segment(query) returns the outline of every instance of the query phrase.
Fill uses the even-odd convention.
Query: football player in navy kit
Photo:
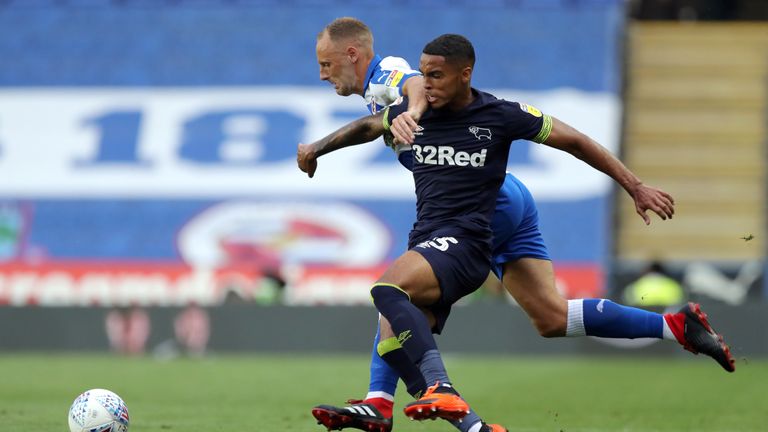
[[[413,129],[413,171],[416,184],[418,218],[409,240],[409,250],[395,261],[371,290],[377,308],[390,322],[402,346],[416,362],[431,387],[422,398],[406,407],[405,414],[413,418],[460,418],[466,407],[457,403],[431,332],[440,332],[453,302],[480,286],[490,269],[492,241],[490,228],[496,195],[503,180],[510,142],[515,139],[529,139],[570,153],[612,177],[634,198],[639,213],[648,222],[645,211],[650,209],[664,219],[673,215],[674,203],[667,193],[646,186],[606,150],[578,131],[528,105],[498,100],[493,96],[471,88],[470,83],[475,53],[469,41],[459,35],[444,35],[429,43],[424,50],[420,65],[430,108]],[[695,305],[690,305],[672,318],[656,314],[631,317],[631,326],[642,326],[644,332],[675,338],[688,349],[704,352],[718,360],[725,369],[732,370],[733,362],[726,346],[707,323],[706,318]],[[343,146],[370,141],[383,133],[405,107],[395,106],[378,115],[359,120],[316,143],[310,154],[299,152],[298,161],[302,169],[313,175],[315,158]],[[589,325],[586,300],[576,305],[581,309],[571,317],[571,303],[567,303],[568,316],[550,336],[610,333],[602,325],[617,326],[596,316]],[[614,317],[624,312],[611,310],[620,306],[601,299],[596,305],[600,314]],[[551,272],[551,268],[529,269],[533,271]],[[418,307],[429,310],[427,319]]]
[[[329,82],[340,96],[361,95],[369,111],[374,114],[386,107],[401,100],[403,96],[409,96],[409,119],[418,118],[427,108],[421,74],[411,68],[405,59],[391,56],[381,57],[374,52],[372,32],[362,21],[351,17],[341,17],[329,23],[317,36],[316,51],[320,79]],[[384,317],[380,322],[374,340],[371,355],[369,388],[364,400],[350,400],[347,406],[320,405],[313,408],[312,413],[318,421],[329,429],[357,428],[368,431],[387,432],[392,429],[392,410],[398,381],[402,378],[410,394],[416,397],[426,390],[426,383],[420,371],[397,343],[387,321]],[[401,161],[407,161],[410,167],[410,145],[395,144],[394,135],[411,132],[405,129],[399,132],[395,126],[391,134],[385,134],[384,139]],[[475,422],[481,422],[478,416]]]

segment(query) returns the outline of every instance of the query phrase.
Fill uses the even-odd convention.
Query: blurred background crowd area
[[[768,18],[768,9],[763,1],[757,0],[736,0],[732,1],[726,0],[629,0],[629,13],[633,19],[648,20],[717,21],[730,20],[738,20],[747,21],[764,20]]]
[[[768,13],[763,1],[759,0],[625,0],[628,15],[633,19],[650,20],[741,20],[750,21],[766,19]],[[372,0],[353,1],[349,0],[0,0],[0,5],[20,7],[183,7],[227,7],[282,6],[286,7],[306,5],[313,6],[342,7],[357,3],[380,4]],[[610,0],[447,0],[443,1],[431,0],[394,0],[388,3],[394,6],[460,7],[464,6],[509,8],[530,7],[548,8],[555,7],[566,7],[575,8],[616,3]]]
[[[174,323],[176,336],[187,341],[185,326],[210,326],[204,308],[223,304],[369,306],[368,287],[402,250],[415,215],[412,181],[381,142],[322,159],[317,177],[309,181],[294,165],[296,143],[313,141],[367,112],[360,97],[340,98],[318,76],[314,47],[316,34],[335,17],[356,16],[371,26],[378,54],[401,56],[416,66],[422,45],[442,33],[462,33],[473,41],[478,55],[473,84],[507,99],[528,102],[589,134],[619,157],[647,183],[672,193],[678,206],[674,219],[643,225],[626,193],[582,163],[528,142],[514,142],[508,168],[530,186],[539,206],[542,230],[555,264],[559,289],[569,297],[611,297],[630,304],[664,308],[693,298],[734,307],[766,300],[766,100],[768,89],[768,4],[761,0],[392,0],[0,0],[0,163],[0,306],[0,320],[11,308],[32,306],[116,308],[104,321],[111,338],[121,335],[120,317],[136,316],[134,328],[146,339],[141,308],[157,306],[192,310]],[[497,281],[491,281],[467,302],[510,302]],[[199,353],[204,331],[190,350]]]

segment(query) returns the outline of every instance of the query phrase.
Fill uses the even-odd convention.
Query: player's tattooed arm
[[[317,158],[331,152],[342,148],[373,141],[384,133],[383,115],[386,115],[386,111],[361,118],[346,125],[325,137],[311,144],[305,144],[299,143],[297,151],[297,163],[300,170],[308,174],[310,178],[313,177],[317,167]]]
[[[674,214],[674,200],[672,196],[661,190],[646,185],[629,169],[606,149],[586,135],[553,117],[552,129],[544,144],[569,153],[612,178],[627,191],[634,201],[637,212],[648,226],[651,221],[645,211],[650,210],[654,212],[662,219],[672,218]]]

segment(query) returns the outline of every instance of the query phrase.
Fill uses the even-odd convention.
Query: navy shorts
[[[504,264],[525,257],[551,260],[539,228],[538,212],[533,197],[524,184],[511,174],[507,173],[497,198],[495,212],[490,226],[493,232],[493,246],[492,250],[494,274],[501,279]]]
[[[431,311],[436,319],[436,323],[432,330],[437,334],[441,332],[450,312],[452,305],[463,297],[477,290],[487,278],[491,267],[489,248],[487,243],[462,235],[451,235],[450,230],[440,230],[418,242],[410,249],[419,253],[428,261],[439,283],[441,295],[436,303],[425,308]]]

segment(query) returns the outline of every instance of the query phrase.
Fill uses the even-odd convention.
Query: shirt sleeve
[[[544,114],[536,108],[527,104],[515,102],[510,102],[505,105],[505,114],[508,130],[512,140],[519,139],[525,139],[539,143],[543,143],[550,135],[552,128],[552,120],[551,116]]]
[[[372,99],[379,105],[383,106],[390,105],[403,95],[403,89],[404,85],[408,79],[414,76],[421,76],[420,72],[412,69],[408,63],[404,59],[397,57],[386,57],[381,62],[378,70],[375,71],[368,84]]]

